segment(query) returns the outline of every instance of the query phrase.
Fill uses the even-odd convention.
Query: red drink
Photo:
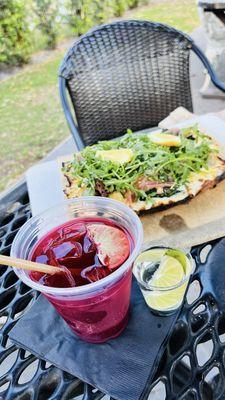
[[[127,231],[111,221],[104,218],[89,218],[81,219],[77,218],[53,229],[38,242],[32,252],[31,259],[34,261],[68,268],[72,275],[73,279],[65,273],[52,275],[44,275],[36,272],[31,274],[31,278],[45,286],[60,288],[87,285],[102,279],[111,274],[123,264],[129,256],[133,246],[132,238]],[[45,294],[50,301],[75,333],[87,341],[91,338],[92,342],[101,342],[119,335],[126,325],[128,320],[131,283],[131,270],[128,270],[120,279],[111,285],[104,288],[88,298],[61,298]]]
[[[67,274],[61,274],[49,277],[42,274],[31,274],[23,269],[14,271],[24,283],[39,291],[50,301],[76,334],[82,339],[94,343],[104,342],[119,335],[125,327],[128,320],[132,271],[132,265],[140,250],[143,237],[143,231],[141,223],[137,215],[128,207],[120,202],[109,199],[91,196],[69,200],[32,218],[25,223],[16,236],[11,247],[11,255],[18,258],[29,259],[60,266],[69,269]]]

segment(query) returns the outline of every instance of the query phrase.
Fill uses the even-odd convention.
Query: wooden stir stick
[[[27,270],[40,272],[52,275],[56,273],[62,273],[63,269],[58,267],[53,266],[40,263],[33,262],[29,260],[26,260],[7,256],[3,255],[0,255],[0,264],[2,265],[15,267],[15,268]]]

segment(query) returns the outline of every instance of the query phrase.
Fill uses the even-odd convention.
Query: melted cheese
[[[80,180],[76,179],[73,178],[72,183],[70,186],[66,186],[65,189],[65,193],[68,199],[72,198],[81,197],[88,194],[87,192],[86,194],[87,186],[82,183],[80,186]]]
[[[189,177],[189,181],[187,185],[188,190],[189,194],[194,196],[201,190],[203,186],[206,181],[212,181],[216,179],[218,177],[223,174],[224,170],[224,169],[221,164],[214,167],[209,168],[208,170],[204,169],[203,169],[198,173],[196,173],[192,172]]]

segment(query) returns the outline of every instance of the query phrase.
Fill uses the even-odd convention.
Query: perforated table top
[[[225,399],[225,344],[225,314],[220,311],[220,305],[212,296],[208,296],[200,286],[199,279],[199,272],[195,274],[187,295],[187,299],[182,312],[178,320],[160,363],[153,382],[150,382],[143,399],[154,400],[191,400],[195,399],[208,400],[219,400]],[[109,400],[108,396],[82,382],[77,378],[54,367],[12,344],[8,338],[8,333],[21,316],[28,310],[37,297],[38,293],[24,285],[16,276],[11,268],[1,267],[0,274],[0,400],[98,400],[102,399]],[[9,255],[11,243],[19,228],[31,215],[27,193],[24,191],[17,200],[10,203],[3,209],[0,218],[0,253]],[[207,254],[217,241],[193,249],[193,255],[200,264],[204,265]]]

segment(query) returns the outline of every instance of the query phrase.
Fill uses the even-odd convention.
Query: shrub
[[[21,65],[29,60],[29,56],[31,51],[37,48],[34,44],[36,37],[40,41],[40,48],[55,49],[59,33],[59,23],[66,19],[73,31],[78,36],[85,33],[94,26],[103,23],[113,16],[119,17],[122,16],[126,9],[136,7],[141,2],[142,4],[148,2],[148,0],[0,0],[0,63],[5,63],[13,65]],[[34,31],[35,26],[39,29],[38,36]],[[34,41],[31,41],[31,36]],[[61,26],[61,33],[63,28]]]
[[[74,32],[78,36],[84,33],[94,25],[96,21],[96,2],[92,0],[70,0],[68,6],[68,21]]]
[[[59,9],[58,0],[35,0],[34,9],[34,11],[38,18],[37,25],[37,26],[45,36],[46,38],[46,48],[49,49],[55,49],[57,44],[57,40],[58,34],[56,19],[58,14]]]
[[[24,1],[14,0],[1,0],[0,3],[0,63],[15,65],[21,65],[29,61],[30,49],[30,33],[27,20],[26,19],[26,12],[25,5]]]
[[[132,9],[138,7],[140,1],[138,0],[128,0],[128,5],[130,9]],[[145,1],[145,5],[146,3],[147,5],[147,1]],[[144,1],[142,2],[143,4],[144,2]]]
[[[73,30],[75,34],[80,35],[84,33],[88,30],[95,25],[100,24],[106,21],[111,17],[115,16],[118,17],[122,16],[125,11],[129,8],[133,8],[137,6],[140,0],[68,0],[67,6],[68,10],[68,21]],[[141,0],[147,2],[149,0]]]
[[[113,2],[116,0],[96,0],[95,3],[96,10],[95,13],[95,22],[96,24],[100,24],[106,22],[106,20],[114,15],[113,12],[111,5],[111,1]]]
[[[122,16],[124,12],[125,12],[128,7],[128,0],[114,0],[113,8],[113,12],[116,17],[118,17]]]

